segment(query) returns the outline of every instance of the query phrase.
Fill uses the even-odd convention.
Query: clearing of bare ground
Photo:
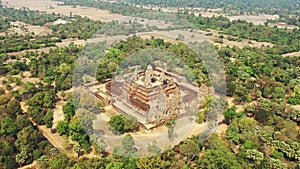
[[[16,33],[19,34],[24,35],[30,33],[34,33],[34,35],[41,36],[47,35],[52,33],[52,30],[51,30],[45,26],[35,26],[28,24],[27,24],[23,22],[17,21],[15,22],[10,22],[10,24],[12,27],[8,29],[7,33],[12,34]],[[0,36],[5,36],[5,33],[1,31]]]
[[[102,10],[95,8],[87,7],[83,6],[79,6],[61,5],[64,3],[48,0],[23,0],[25,1],[17,0],[3,0],[2,2],[3,6],[18,8],[22,8],[25,7],[30,9],[31,10],[43,11],[49,13],[55,13],[64,15],[69,16],[71,12],[74,15],[79,15],[85,17],[85,16],[93,20],[98,20],[104,22],[109,22],[113,20],[117,20],[119,18],[123,15],[113,14],[107,10]]]
[[[149,130],[142,128],[137,132],[130,133],[134,139],[140,153],[144,153],[147,152],[147,143],[152,143],[154,140],[158,146],[164,149],[169,146],[173,146],[177,144],[183,140],[199,134],[205,129],[206,125],[205,123],[198,124],[194,120],[187,117],[183,117],[176,120],[176,124],[174,128],[175,139],[170,140],[168,136],[168,129],[165,125]],[[122,139],[125,134],[121,135],[115,135],[109,128],[107,123],[112,115],[119,114],[110,106],[106,106],[105,109],[106,109],[105,113],[102,113],[97,116],[96,120],[94,120],[93,125],[94,131],[100,131],[105,134],[101,136],[101,137],[107,146],[107,151],[112,151],[114,147],[122,144]],[[215,132],[221,133],[225,131],[228,125],[222,125],[217,128]]]

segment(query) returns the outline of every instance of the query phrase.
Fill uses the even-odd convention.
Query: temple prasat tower
[[[129,115],[136,117],[137,121],[148,129],[150,129],[165,123],[168,119],[179,118],[185,116],[190,116],[191,113],[196,113],[199,109],[200,100],[206,96],[213,93],[212,89],[203,84],[199,87],[196,83],[188,81],[186,77],[178,74],[169,72],[159,67],[154,68],[149,64],[146,69],[138,70],[136,68],[134,72],[117,75],[112,79],[108,79],[103,82],[98,82],[93,84],[89,84],[84,87],[89,90],[101,101],[106,105],[111,105],[117,111],[122,114]]]
[[[198,93],[198,85],[188,82],[185,77],[181,77],[170,73],[162,69],[158,68],[153,69],[151,65],[148,65],[146,70],[136,70],[132,73],[122,75],[117,77],[106,85],[107,91],[111,91],[113,107],[121,113],[133,116],[137,118],[137,120],[147,128],[149,128],[163,123],[167,120],[178,117],[188,112],[185,111],[188,106],[193,106],[193,104],[199,104]]]

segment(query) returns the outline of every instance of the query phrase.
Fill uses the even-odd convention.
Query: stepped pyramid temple
[[[199,88],[197,84],[190,82],[184,77],[166,71],[158,67],[154,69],[151,65],[148,65],[146,70],[135,70],[134,72],[123,75],[116,76],[114,79],[102,83],[103,87],[99,87],[94,92],[95,96],[103,102],[107,104],[111,104],[115,110],[116,110],[120,113],[136,117],[138,122],[149,129],[164,123],[167,120],[174,118],[178,118],[198,110],[200,101],[199,94]]]

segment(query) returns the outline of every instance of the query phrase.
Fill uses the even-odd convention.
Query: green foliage
[[[80,155],[80,151],[81,153],[82,147],[79,145],[81,144],[76,144],[73,149],[77,154],[78,158]]]
[[[239,132],[240,132],[238,127],[237,122],[234,122],[230,124],[228,129],[226,131],[226,138],[231,142],[236,143],[234,144],[239,144],[240,140]]]
[[[281,162],[280,160],[271,158],[269,158],[265,160],[262,165],[262,168],[274,168],[283,169],[287,168],[287,165],[286,164]]]
[[[24,128],[32,124],[31,123],[29,120],[27,115],[17,115],[16,120],[17,124],[20,129]]]
[[[50,25],[50,29],[52,29],[54,33],[54,35],[62,39],[76,38],[81,39],[86,39],[91,38],[94,33],[98,31],[102,27],[102,23],[99,21],[93,21],[87,17],[83,18],[79,16],[76,16],[73,20],[69,21],[69,23],[65,24]]]
[[[65,4],[70,5],[79,5],[88,6],[92,7],[106,10],[110,10],[113,13],[119,13],[125,15],[131,15],[143,12],[150,11],[150,10],[143,9],[141,8],[137,8],[132,6],[119,4],[118,3],[114,3],[98,1],[90,1],[74,0],[70,1],[60,0],[58,1],[63,1]]]
[[[57,132],[61,135],[65,135],[69,136],[69,123],[66,121],[59,121],[57,127]]]
[[[137,167],[140,169],[145,169],[162,168],[167,168],[167,165],[165,161],[161,159],[162,158],[158,155],[156,156],[144,158],[138,158],[136,164],[137,162]]]
[[[66,104],[66,105],[63,106],[62,109],[65,115],[65,120],[69,122],[70,122],[71,118],[75,115],[75,109],[73,103],[68,101]]]
[[[9,103],[10,99],[10,96],[8,95],[1,95],[0,98],[0,105],[4,105]]]
[[[231,122],[232,120],[232,119],[241,117],[242,115],[242,113],[240,113],[236,112],[237,108],[238,107],[232,106],[234,107],[231,107],[226,110],[225,109],[224,115],[225,119],[225,123],[227,123],[227,124]]]
[[[39,168],[43,169],[47,169],[49,166],[48,165],[49,161],[48,156],[44,156],[46,155],[42,156],[41,157],[37,159],[37,164]]]
[[[123,134],[125,132],[136,131],[140,128],[139,127],[138,123],[135,117],[129,116],[120,115],[116,115],[112,117],[111,118],[108,122],[108,123],[110,127],[113,131],[114,133],[119,134]]]
[[[9,118],[4,118],[3,120],[2,118],[1,125],[1,134],[7,135],[16,136],[18,131],[19,131],[19,129],[16,122],[13,119]]]
[[[6,36],[0,36],[0,40],[5,40],[5,45],[1,45],[0,50],[1,53],[12,52],[16,52],[25,50],[30,49],[37,49],[47,47],[55,46],[56,41],[57,42],[61,42],[61,40],[56,38],[51,38],[53,37],[49,35],[45,36],[35,36],[31,34],[22,35],[14,34],[10,34]],[[19,62],[14,65],[18,68],[22,63]]]
[[[30,116],[32,116],[33,119],[36,123],[41,124],[45,124],[44,118],[43,118],[47,113],[46,109],[54,108],[54,96],[47,92],[38,92],[31,98],[26,101],[26,103],[29,107],[28,108],[28,112]],[[49,118],[51,117],[49,117],[45,120],[48,120],[48,126],[50,125],[49,122]]]
[[[21,113],[22,112],[20,102],[18,100],[14,99],[13,99],[8,103],[7,108],[7,112],[9,112],[9,113],[12,117],[16,117],[16,115]]]
[[[246,152],[246,157],[252,164],[250,165],[255,166],[259,166],[262,162],[264,158],[264,157],[263,153],[262,153],[255,149],[248,149]]]
[[[119,115],[111,117],[108,123],[110,127],[114,132],[118,134],[122,134],[124,131],[124,127],[125,123],[123,119],[123,116],[122,115]]]
[[[197,154],[200,150],[200,146],[194,141],[190,139],[186,139],[188,140],[185,140],[183,144],[179,145],[179,150],[182,155],[186,157],[190,160],[194,160],[193,159]]]
[[[104,142],[102,141],[98,142],[93,143],[93,147],[96,153],[100,155],[101,153],[103,155],[105,152],[105,148],[106,146]]]
[[[129,152],[134,152],[136,151],[134,147],[132,146],[134,146],[134,142],[133,138],[130,134],[126,134],[122,141],[122,145],[124,146],[126,152],[131,153]]]
[[[241,169],[243,168],[239,163],[236,156],[222,143],[222,141],[217,138],[210,138],[210,140],[211,144],[209,145],[210,147],[209,149],[205,151],[202,157],[197,161],[199,169],[200,168],[212,168],[229,169],[227,168],[234,169]]]
[[[90,158],[83,157],[81,158],[77,161],[77,166],[82,169],[99,168],[105,168],[107,166],[111,159],[107,158],[98,158],[96,157]]]
[[[280,159],[284,158],[284,154],[283,153],[278,151],[279,150],[275,150],[272,154],[272,157],[276,159]]]
[[[217,109],[220,107],[224,107],[226,106],[226,102],[222,99],[211,95],[207,95],[201,102],[202,102],[201,104],[200,111],[197,115],[197,117],[196,121],[199,123],[206,122],[208,115],[212,117],[216,116],[219,112],[221,110]]]
[[[245,114],[251,117],[244,117],[241,113],[237,113],[235,107],[230,107],[224,112],[225,122],[229,124],[225,137],[217,138],[214,134],[204,144],[204,148],[200,151],[200,146],[192,139],[185,140],[173,150],[149,158],[131,159],[126,157],[135,156],[136,147],[132,136],[126,135],[122,143],[122,147],[115,147],[113,156],[105,158],[80,158],[76,163],[60,153],[47,157],[52,147],[43,137],[36,127],[31,126],[30,117],[39,124],[45,124],[51,128],[53,118],[51,110],[54,106],[56,91],[68,89],[72,86],[73,68],[78,54],[82,48],[72,44],[68,47],[52,49],[47,53],[28,52],[23,55],[30,62],[3,63],[9,58],[6,52],[19,51],[27,49],[35,49],[47,46],[53,46],[63,38],[88,38],[98,29],[102,27],[102,23],[75,16],[68,24],[63,25],[49,26],[55,34],[42,37],[29,34],[20,36],[15,34],[0,37],[0,41],[5,43],[0,47],[1,64],[0,75],[8,74],[15,75],[23,71],[29,70],[33,77],[37,77],[45,83],[23,83],[21,78],[8,76],[3,82],[9,94],[4,94],[4,90],[0,90],[0,115],[1,125],[0,144],[2,148],[0,152],[0,166],[4,168],[16,168],[15,159],[22,165],[28,164],[37,159],[39,167],[45,168],[181,168],[285,168],[294,166],[299,160],[299,132],[295,127],[299,121],[299,112],[289,107],[286,102],[293,104],[299,103],[299,63],[299,57],[283,57],[279,54],[299,50],[299,30],[293,30],[274,28],[262,25],[255,25],[242,21],[236,21],[230,22],[226,17],[197,17],[186,13],[181,15],[194,23],[202,29],[210,28],[219,30],[236,40],[246,38],[274,43],[275,47],[250,48],[224,47],[217,50],[226,68],[228,96],[233,96],[236,104],[246,104],[251,101],[251,105],[246,105]],[[141,49],[150,48],[159,48],[177,54],[191,68],[188,77],[193,78],[192,73],[199,84],[210,84],[205,67],[192,51],[184,43],[172,44],[156,38],[145,40],[135,36],[111,46],[101,62],[97,74],[97,80],[102,81],[113,76],[119,65],[123,59]],[[87,153],[90,147],[89,130],[83,130],[91,125],[90,115],[98,104],[88,99],[79,100],[75,99],[62,106],[66,119],[58,123],[57,130],[59,134],[69,136]],[[4,20],[0,18],[0,30],[7,30],[9,22],[18,17],[24,22],[34,24],[44,24],[57,18],[57,15],[39,13],[26,10],[17,10],[7,9],[7,14],[3,14],[1,9],[0,15],[10,15]],[[74,0],[67,3],[76,4],[84,4],[104,9],[110,9],[114,12],[132,14],[139,11],[148,11],[131,6],[103,2]],[[119,133],[138,130],[138,125],[135,119],[131,117],[119,116],[110,119],[111,128]],[[199,123],[205,121],[213,98],[206,99],[198,118]],[[29,115],[21,115],[22,111],[20,105],[21,100],[27,102]],[[159,154],[161,150],[154,143],[148,145],[149,152]],[[98,63],[101,51],[99,49],[89,53]],[[87,111],[78,110],[75,117],[74,103],[79,102]],[[18,87],[17,91],[10,92],[10,83],[16,83]],[[103,145],[94,147],[96,151],[103,152]],[[141,62],[142,66],[149,64],[146,56]],[[128,26],[128,33],[141,28],[133,29]],[[92,74],[92,68],[82,74]],[[239,147],[237,155],[231,151]],[[75,80],[82,81],[82,76]],[[172,127],[167,131],[172,134]]]
[[[6,31],[9,27],[10,29],[10,22],[6,19],[0,18],[0,30],[1,32]]]
[[[288,102],[293,105],[295,105],[300,104],[300,87],[299,86],[295,86],[294,89],[294,95],[288,98]]]
[[[283,22],[287,24],[287,25],[291,25],[300,26],[300,21],[299,16],[290,15],[286,14],[282,14],[284,15],[279,15],[279,19],[276,19],[272,20],[270,18],[267,22],[268,24],[271,23],[271,24],[276,23],[280,23],[280,22],[282,23]]]
[[[275,87],[274,91],[273,95],[272,93],[273,98],[277,99],[281,99],[285,97],[285,90],[281,87]]]
[[[134,154],[137,152],[137,148],[136,150],[134,141],[133,137],[129,134],[126,134],[123,139],[122,142],[122,147],[117,147],[119,146],[114,147],[113,151],[113,155],[117,156],[118,157],[133,157],[137,156]]]
[[[28,155],[26,151],[21,151],[21,153],[17,154],[16,157],[16,163],[17,161],[20,165],[20,166],[24,164],[26,161],[28,157]]]
[[[54,111],[50,109],[49,109],[43,119],[45,122],[45,124],[47,128],[51,128],[53,124],[53,113]]]
[[[258,14],[262,13],[273,14],[299,14],[298,5],[297,1],[289,0],[283,2],[279,0],[261,1],[257,0],[249,1],[239,0],[235,1],[227,0],[222,1],[218,0],[183,0],[179,1],[175,0],[170,0],[166,1],[162,0],[126,0],[126,1],[134,4],[145,5],[156,5],[162,7],[189,7],[194,8],[196,7],[205,8],[207,12],[207,8],[208,9],[222,8],[225,12],[236,14]]]
[[[65,132],[68,132],[68,134],[71,138],[74,142],[75,141],[81,145],[85,152],[89,152],[88,151],[91,145],[89,139],[90,141],[89,137],[85,131],[84,128],[81,123],[77,120],[74,120],[70,122],[68,126],[68,131],[65,130]],[[65,126],[67,122],[64,121],[65,125],[64,123]]]
[[[105,168],[106,169],[121,169],[125,167],[125,164],[121,162],[112,162],[108,164]]]
[[[16,147],[19,152],[26,151],[28,156],[28,159],[26,160],[26,164],[30,163],[38,158],[42,155],[45,154],[48,148],[50,143],[47,141],[45,141],[45,139],[41,133],[31,126],[29,126],[24,128],[19,132],[18,132],[16,141],[15,142]]]
[[[6,17],[6,20],[11,21],[20,21],[24,22],[28,24],[35,25],[43,26],[45,24],[49,22],[52,22],[56,20],[61,17],[59,15],[51,14],[41,13],[37,11],[31,11],[25,8],[20,9],[8,8],[0,8],[0,16]]]
[[[54,157],[56,158],[51,159],[51,161],[49,163],[49,169],[55,169],[68,168],[72,166],[73,166],[74,163],[75,162],[69,159],[68,158],[66,155],[61,154],[61,155]]]
[[[285,29],[281,29],[276,27],[270,27],[266,25],[254,25],[253,23],[249,23],[243,20],[230,21],[229,18],[223,17],[225,16],[211,17],[212,18],[193,15],[191,14],[184,13],[180,15],[187,19],[191,22],[196,24],[199,28],[205,30],[210,28],[213,29],[221,29],[223,34],[231,35],[239,38],[236,39],[232,38],[229,40],[239,40],[247,38],[248,39],[255,40],[261,42],[270,42],[276,45],[271,48],[269,47],[264,50],[268,53],[275,54],[282,54],[290,52],[295,52],[299,50],[299,32],[300,30],[296,28],[292,30]],[[271,36],[265,36],[269,34]]]

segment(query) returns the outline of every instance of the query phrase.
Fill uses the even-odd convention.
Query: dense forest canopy
[[[213,99],[225,104],[224,120],[219,123],[227,129],[220,133],[216,131],[204,142],[199,141],[200,135],[194,136],[183,141],[163,154],[155,144],[150,144],[147,151],[155,155],[150,157],[138,158],[130,158],[124,155],[137,153],[136,144],[130,132],[140,130],[135,118],[126,118],[120,115],[114,116],[109,120],[109,125],[114,131],[125,135],[120,147],[111,147],[111,152],[107,151],[105,143],[92,133],[92,121],[96,117],[92,110],[99,109],[102,114],[104,110],[102,102],[90,101],[88,93],[80,92],[71,95],[63,93],[72,88],[72,80],[76,79],[82,83],[90,82],[85,77],[77,76],[74,71],[78,57],[84,54],[94,59],[97,70],[96,80],[102,81],[113,76],[118,64],[125,58],[142,49],[158,49],[172,52],[186,62],[199,84],[205,84],[210,85],[207,69],[188,45],[181,42],[177,43],[171,43],[158,38],[144,39],[135,35],[123,40],[109,47],[106,52],[102,51],[95,45],[93,50],[87,50],[89,46],[80,46],[72,43],[64,47],[56,47],[45,52],[27,51],[20,55],[9,55],[9,52],[43,48],[50,46],[54,47],[56,42],[72,38],[87,39],[104,26],[101,22],[78,16],[63,16],[41,13],[24,9],[0,8],[0,32],[6,34],[0,37],[0,73],[1,77],[0,102],[0,168],[14,168],[26,165],[36,161],[38,168],[56,169],[65,168],[78,168],[82,169],[93,168],[117,169],[124,168],[136,169],[171,168],[189,169],[196,168],[226,168],[248,169],[252,168],[269,169],[300,169],[300,153],[300,111],[294,107],[300,105],[300,56],[282,57],[283,53],[299,51],[299,29],[288,30],[266,25],[256,25],[242,21],[231,21],[225,17],[215,17],[209,18],[186,13],[178,13],[177,15],[193,23],[196,29],[207,30],[217,30],[224,35],[228,35],[273,43],[275,47],[264,47],[260,48],[247,46],[243,48],[235,47],[214,47],[225,67],[227,84],[226,89],[229,100],[219,100],[213,96],[206,97],[201,103],[201,109],[196,114],[196,122],[200,123],[205,122]],[[56,105],[59,101],[64,101],[61,110],[65,118],[58,122],[56,129],[57,135],[65,140],[66,150],[62,151],[51,145],[37,126],[44,126],[50,129],[53,125],[53,116]],[[97,7],[102,9],[106,8],[116,13],[132,15],[136,12],[149,11],[131,6],[105,2],[74,0],[65,2],[71,4],[77,4]],[[24,35],[7,33],[12,21],[21,21],[28,24],[46,26],[53,32],[44,36],[28,33]],[[257,10],[276,11],[282,9],[292,12],[296,11],[298,1],[280,1],[274,0],[273,8],[262,7],[263,2],[256,2]],[[59,18],[69,21],[65,24],[47,25]],[[82,74],[90,74],[91,69],[80,69]],[[174,6],[183,1],[163,1],[167,4],[173,2]],[[244,5],[253,1],[233,1]],[[207,6],[217,6],[218,4],[207,3]],[[223,6],[233,2],[225,0]],[[104,53],[105,57],[99,60],[99,55]],[[134,33],[139,28],[127,30]],[[90,126],[89,130],[85,130],[83,126]],[[92,150],[95,156],[90,158]],[[82,108],[88,106],[88,111]],[[112,28],[108,23],[107,28]],[[82,107],[78,107],[78,101]],[[24,104],[28,109],[24,110]],[[75,152],[75,156],[69,156]],[[141,1],[145,3],[151,1]]]

